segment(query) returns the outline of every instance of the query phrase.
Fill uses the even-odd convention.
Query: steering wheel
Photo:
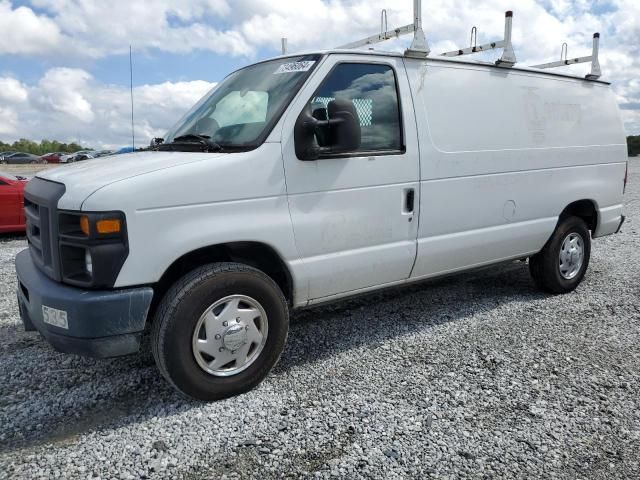
[[[218,122],[214,119],[210,117],[205,117],[198,120],[195,124],[193,128],[195,134],[200,135],[206,135],[212,137],[219,128],[220,128]]]

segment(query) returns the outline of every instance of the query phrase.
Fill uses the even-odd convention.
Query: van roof
[[[344,49],[327,49],[290,53],[270,58],[269,60],[315,54],[325,55],[336,54],[361,55],[364,56],[375,56],[398,57],[413,60],[427,60],[437,62],[460,64],[489,67],[501,70],[515,70],[547,76],[568,78],[593,83],[597,83],[610,86],[610,82],[597,79],[588,79],[582,76],[548,71],[525,66],[520,66],[502,67],[490,62],[485,62],[474,60],[463,60],[457,57],[428,56],[424,58],[409,57],[400,52],[378,50]]]

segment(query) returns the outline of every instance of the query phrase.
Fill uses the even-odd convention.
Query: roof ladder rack
[[[512,28],[513,12],[508,10],[505,14],[505,26],[504,39],[499,41],[489,43],[477,46],[477,28],[474,26],[471,33],[471,47],[451,51],[440,54],[441,56],[452,57],[467,55],[490,50],[502,48],[503,52],[501,58],[496,61],[496,65],[510,67],[516,64],[516,58],[511,39],[512,33]]]
[[[414,37],[411,46],[405,51],[405,55],[409,56],[426,57],[430,51],[427,41],[422,28],[421,0],[413,0],[414,14],[414,23],[390,30],[387,29],[387,14],[386,10],[382,10],[381,15],[381,31],[379,35],[374,35],[361,40],[349,43],[337,48],[348,49],[358,48],[363,46],[376,44],[390,39],[413,33]]]
[[[593,38],[592,55],[583,57],[579,57],[568,59],[567,56],[568,50],[566,42],[563,45],[561,51],[561,60],[543,64],[531,66],[534,68],[545,69],[559,67],[575,64],[591,62],[591,72],[584,78],[591,80],[596,80],[600,78],[601,74],[600,64],[598,58],[600,33],[594,33]]]

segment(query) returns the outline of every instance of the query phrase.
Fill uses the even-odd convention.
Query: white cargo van
[[[281,57],[249,66],[229,75],[148,151],[86,162],[40,173],[25,189],[29,248],[16,256],[20,312],[27,331],[36,329],[59,351],[104,357],[138,352],[143,331],[151,330],[151,347],[161,373],[180,391],[200,399],[218,399],[249,390],[260,382],[277,362],[286,341],[290,310],[374,290],[516,259],[527,259],[535,285],[550,293],[570,293],[583,279],[590,259],[591,239],[618,232],[623,220],[623,196],[627,157],[624,133],[615,98],[608,83],[529,69],[465,62],[453,59],[345,49]]]

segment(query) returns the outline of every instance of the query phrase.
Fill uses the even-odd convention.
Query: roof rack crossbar
[[[364,39],[352,42],[338,47],[340,49],[353,49],[368,45],[371,45],[414,32],[414,24],[408,25],[391,30],[383,32],[377,35],[373,35]]]
[[[381,15],[381,30],[380,34],[371,36],[366,38],[343,45],[337,48],[346,49],[358,48],[363,46],[376,44],[391,39],[400,37],[400,36],[413,33],[414,37],[411,45],[404,54],[410,55],[411,54],[426,57],[430,52],[428,44],[422,28],[421,0],[413,0],[414,14],[414,23],[390,30],[387,29],[387,14],[386,10],[382,10]]]
[[[477,39],[477,28],[473,26],[471,35],[472,39],[472,44],[470,47],[442,53],[440,56],[453,57],[462,56],[495,49],[504,49],[501,58],[496,61],[496,65],[510,67],[516,64],[516,58],[511,39],[512,35],[512,30],[513,12],[508,10],[505,14],[505,26],[504,39],[502,40],[489,43],[478,46],[474,40]]]
[[[532,66],[532,68],[544,69],[560,67],[582,63],[591,63],[591,70],[589,74],[587,74],[585,78],[592,80],[597,80],[602,75],[598,58],[599,50],[599,44],[600,34],[595,32],[593,36],[592,53],[590,56],[577,57],[568,59],[566,43],[564,43],[561,52],[561,60]]]
[[[422,0],[413,0],[413,8],[414,16],[413,23],[397,28],[388,30],[387,9],[381,10],[380,25],[380,33],[363,39],[340,46],[341,49],[352,49],[375,44],[405,35],[413,33],[413,40],[410,46],[404,53],[407,57],[425,58],[429,55],[430,49],[422,27]],[[477,45],[478,30],[475,25],[471,30],[470,47],[446,52],[439,55],[447,57],[455,57],[472,54],[495,49],[502,49],[502,56],[494,63],[498,66],[513,67],[517,61],[512,42],[513,16],[513,11],[505,11],[505,18],[504,39],[480,45]],[[602,76],[598,58],[600,33],[594,33],[593,38],[592,55],[582,57],[568,58],[568,47],[566,43],[562,45],[560,60],[533,66],[533,68],[544,69],[559,67],[581,63],[591,62],[591,72],[584,77],[589,80],[597,80]]]

